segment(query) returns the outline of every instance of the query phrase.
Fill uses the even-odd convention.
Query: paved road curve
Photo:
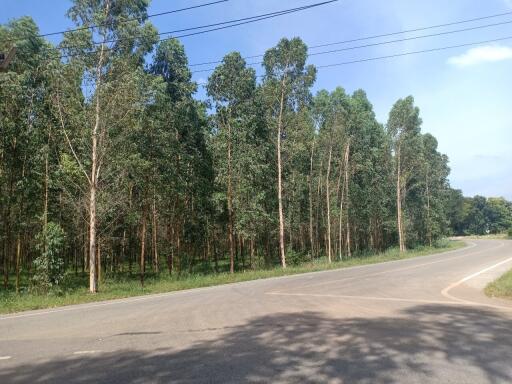
[[[264,280],[105,303],[90,304],[0,317],[0,383],[327,383],[512,383],[512,302],[487,298],[481,293],[485,283],[512,266],[512,241],[474,240],[463,249],[442,254],[382,264],[282,278]]]

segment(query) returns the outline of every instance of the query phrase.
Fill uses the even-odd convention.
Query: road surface
[[[234,284],[230,285],[115,301],[28,312],[0,317],[0,383],[329,383],[512,383],[512,302],[484,297],[482,290],[486,283],[512,266],[512,241],[471,240],[466,248],[441,254],[375,265]]]

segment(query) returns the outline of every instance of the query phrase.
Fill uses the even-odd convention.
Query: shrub
[[[57,287],[62,281],[64,277],[64,263],[62,253],[64,247],[65,235],[61,227],[57,223],[50,222],[47,226],[37,237],[37,248],[40,254],[34,261],[34,275],[32,279],[32,289],[39,292],[47,292],[51,289]]]
[[[286,255],[286,261],[288,265],[295,266],[299,265],[305,262],[310,261],[310,257],[309,255],[304,253],[298,252],[290,248],[288,248]]]
[[[508,232],[508,236],[511,240],[512,238],[512,228],[509,228]]]

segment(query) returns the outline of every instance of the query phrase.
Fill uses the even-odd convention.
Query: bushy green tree
[[[49,290],[62,284],[63,279],[65,274],[63,253],[65,244],[65,233],[59,225],[50,221],[37,238],[37,248],[41,254],[34,260],[34,274],[32,278],[33,289],[37,291],[47,292]]]

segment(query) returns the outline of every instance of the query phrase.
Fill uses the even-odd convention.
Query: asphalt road
[[[468,243],[468,247],[447,253],[388,263],[221,286],[146,297],[28,312],[0,317],[0,383],[356,383],[512,383],[512,302],[484,297],[482,290],[485,284],[512,266],[512,241],[475,240]]]

